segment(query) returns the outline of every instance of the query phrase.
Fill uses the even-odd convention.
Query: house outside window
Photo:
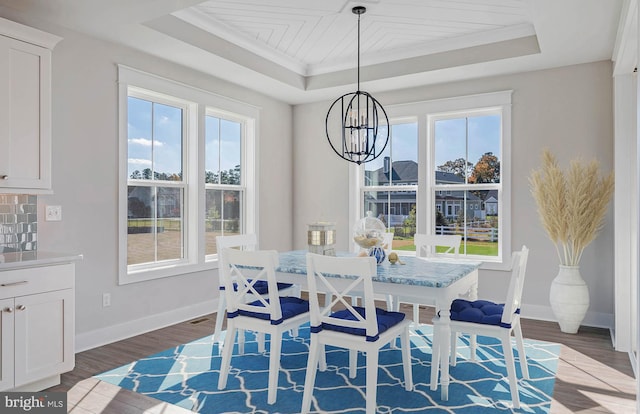
[[[351,221],[355,222],[368,210],[385,222],[389,230],[394,232],[393,250],[415,251],[413,236],[416,232],[431,234],[460,234],[463,240],[460,252],[465,257],[482,260],[485,268],[506,269],[510,255],[510,169],[511,91],[397,105],[384,106],[390,118],[391,129],[390,154],[384,154],[386,162],[372,162],[352,167],[352,184],[359,188],[359,198],[352,203]],[[398,157],[393,148],[417,148],[417,157]],[[403,193],[395,190],[403,184],[417,182],[417,185],[402,187],[412,191]]]
[[[463,111],[441,115],[433,115],[429,118],[433,141],[433,162],[435,178],[432,188],[433,199],[436,206],[444,202],[453,207],[433,228],[435,234],[458,234],[462,236],[461,253],[469,256],[498,257],[500,248],[499,228],[499,219],[496,215],[499,210],[499,202],[492,205],[496,210],[486,211],[476,209],[479,204],[490,198],[498,200],[502,191],[501,178],[501,136],[502,114],[498,109],[491,108],[486,110]],[[447,189],[447,199],[437,196],[443,187]],[[437,178],[444,173],[450,178],[445,181]]]
[[[120,258],[119,283],[123,284],[211,269],[217,266],[216,235],[255,231],[255,134],[258,109],[244,103],[119,65],[120,97],[120,175],[119,206]]]
[[[417,159],[418,137],[417,121],[413,120],[401,120],[391,124],[390,139],[388,144],[381,156],[377,159],[364,165],[364,184],[360,190],[360,199],[362,207],[359,216],[364,217],[369,210],[385,224],[389,232],[394,232],[393,248],[402,248],[407,243],[413,245],[412,237],[415,232],[415,211],[416,203],[418,167]]]

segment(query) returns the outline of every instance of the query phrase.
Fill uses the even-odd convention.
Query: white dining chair
[[[242,251],[225,247],[220,253],[226,266],[220,270],[224,273],[225,288],[224,293],[227,305],[228,331],[227,342],[223,348],[218,390],[226,387],[236,335],[238,339],[238,352],[244,353],[244,335],[237,335],[239,329],[255,331],[270,335],[268,395],[267,402],[272,405],[276,400],[283,332],[296,328],[309,321],[309,302],[297,297],[279,296],[275,270],[278,265],[279,258],[277,251]],[[259,292],[258,284],[265,281],[268,285],[267,296]],[[246,298],[249,293],[257,299],[247,304]]]
[[[421,257],[435,257],[440,254],[440,257],[448,257],[454,259],[459,259],[459,250],[461,242],[461,235],[442,235],[422,234],[416,233],[414,236],[414,243],[416,247],[416,256]],[[400,302],[413,304],[413,321],[415,326],[419,326],[419,305],[435,306],[435,303],[426,303],[420,302],[420,298],[412,297],[405,297],[399,296],[391,299],[395,306],[394,310],[398,311]],[[444,247],[445,251],[437,252],[437,247]]]
[[[257,236],[254,234],[237,234],[239,235],[219,236],[216,237],[216,245],[218,253],[219,277],[219,285],[220,293],[212,342],[213,343],[219,342],[219,353],[223,346],[223,341],[221,337],[223,321],[226,314],[226,297],[224,294],[225,287],[224,274],[221,269],[226,267],[224,260],[220,253],[225,248],[235,248],[250,251],[256,250],[257,246]],[[300,286],[288,283],[277,283],[277,287],[280,295],[300,297],[301,293]],[[256,293],[264,297],[268,297],[268,284],[264,281],[258,281],[254,287]],[[260,334],[257,339],[260,352],[264,352],[264,336]],[[255,299],[253,292],[247,293],[246,301],[251,301]],[[243,331],[239,334],[243,335]]]
[[[465,299],[457,299],[453,301],[450,311],[451,346],[450,365],[455,367],[457,358],[456,350],[458,333],[487,336],[494,337],[500,339],[504,355],[513,406],[518,409],[520,404],[514,358],[511,340],[512,333],[515,338],[523,378],[529,379],[529,374],[520,322],[520,307],[529,249],[524,245],[521,250],[512,253],[512,265],[511,276],[505,303],[500,304],[485,300],[470,301]],[[440,353],[440,346],[438,341],[434,339],[433,361],[438,361]],[[475,341],[470,341],[470,359],[475,360],[476,352]],[[439,330],[439,316],[434,317],[434,327]],[[432,369],[432,382],[437,378],[437,363],[435,378]]]
[[[301,412],[306,414],[310,410],[317,369],[322,360],[324,347],[328,345],[349,349],[349,378],[356,378],[357,368],[356,351],[364,351],[366,355],[366,413],[371,414],[375,412],[376,400],[379,350],[400,335],[401,341],[405,388],[408,392],[413,389],[409,335],[409,322],[403,313],[383,310],[375,307],[372,277],[376,274],[376,260],[371,257],[338,257],[324,256],[307,253],[307,277],[309,292],[311,327],[310,348],[303,395],[303,399]],[[363,307],[352,306],[349,298],[354,291],[364,292]],[[332,292],[332,302],[321,307],[317,292]],[[348,286],[343,289],[339,288],[341,282],[348,280]],[[348,278],[335,277],[340,275]]]

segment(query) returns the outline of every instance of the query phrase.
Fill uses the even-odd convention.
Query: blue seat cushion
[[[280,324],[285,320],[309,311],[309,301],[295,297],[280,297],[280,306],[282,318],[278,320],[271,320],[271,324],[274,325]],[[253,312],[242,310],[238,310],[238,312],[233,315],[228,315],[228,317],[232,318],[239,315],[247,316],[265,320],[270,320],[270,314],[268,313]],[[264,307],[264,305],[259,299],[250,303],[250,305]],[[268,298],[265,302],[269,303]]]
[[[366,329],[362,328],[354,328],[335,325],[327,323],[322,323],[322,329],[337,331],[359,336],[367,336],[367,341],[372,342],[378,340],[380,334],[404,320],[406,314],[399,312],[387,311],[376,307],[377,326],[378,330],[376,335],[372,337],[366,335]],[[331,318],[346,320],[357,320],[356,316],[347,309],[335,312],[330,315]],[[362,317],[365,317],[365,307],[353,307]]]
[[[506,328],[511,328],[511,324],[506,324],[501,322],[502,317],[504,310],[504,304],[497,304],[491,301],[483,300],[470,301],[462,299],[456,299],[452,303],[450,311],[450,319],[458,321],[500,326]],[[516,313],[520,312],[519,308]]]
[[[268,293],[268,282],[265,280],[257,280],[253,286],[257,293],[262,295]],[[290,283],[277,283],[278,290],[286,289],[294,285]],[[234,286],[234,290],[237,291],[237,282],[232,285]],[[224,287],[221,287],[222,290],[224,290]]]

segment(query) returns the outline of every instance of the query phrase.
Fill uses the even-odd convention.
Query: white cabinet
[[[74,312],[75,302],[74,297],[75,263],[62,264],[4,271],[0,272],[0,390],[23,390],[36,391],[58,384],[60,380],[60,374],[72,370],[75,364],[74,339]]]
[[[51,49],[62,38],[0,18],[0,192],[27,192],[31,194],[51,192]]]

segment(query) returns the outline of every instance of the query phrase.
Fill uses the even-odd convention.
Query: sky
[[[465,137],[466,133],[465,118],[459,118],[436,121],[435,130],[435,167],[442,165],[447,161],[461,158],[465,158],[474,165],[484,153],[491,152],[500,159],[500,132],[501,124],[499,115],[486,115],[466,118],[468,122],[468,158],[465,153]]]
[[[146,168],[152,168],[156,171],[171,174],[178,174],[182,172],[182,109],[137,98],[128,97],[128,177],[136,170],[141,171]],[[229,170],[240,164],[241,154],[240,142],[241,124],[237,122],[207,116],[205,127],[205,169],[216,172],[220,166],[222,170]]]
[[[468,161],[475,164],[485,152],[491,152],[500,159],[500,115],[485,115],[466,118],[445,119],[436,121],[435,130],[435,167],[442,165],[448,161],[466,157],[465,152],[466,119],[468,119],[469,142],[468,151]],[[384,157],[391,155],[394,161],[411,160],[418,162],[418,133],[417,122],[392,125],[390,143],[380,157],[365,164],[365,169],[371,172],[383,167]]]
[[[153,167],[155,171],[170,174],[178,174],[182,172],[181,134],[182,130],[182,109],[132,97],[128,98],[128,176],[134,171]],[[435,122],[435,167],[442,165],[447,161],[465,157],[465,138],[468,119],[468,160],[474,165],[485,152],[492,152],[500,158],[500,115],[484,115],[466,118],[443,119]],[[207,171],[230,170],[241,163],[241,124],[207,115],[205,127],[205,167]],[[391,156],[394,161],[411,160],[418,162],[418,137],[417,122],[392,125],[390,142],[380,157],[365,164],[366,171],[374,171],[383,166],[384,156]]]

